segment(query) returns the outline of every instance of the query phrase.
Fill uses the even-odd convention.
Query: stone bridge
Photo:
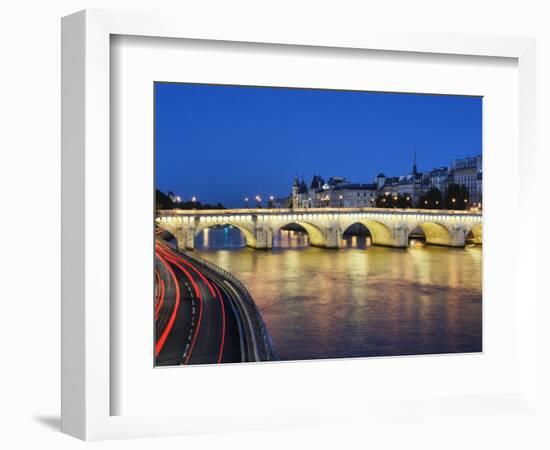
[[[482,244],[482,214],[478,212],[438,210],[363,208],[359,209],[343,208],[311,208],[307,209],[242,209],[220,210],[158,210],[156,220],[158,226],[165,229],[174,235],[179,249],[194,249],[195,239],[200,232],[207,228],[219,225],[231,225],[241,230],[245,238],[247,246],[258,249],[272,249],[273,236],[282,227],[292,224],[297,224],[304,228],[309,236],[311,245],[327,248],[339,248],[342,243],[342,236],[349,227],[358,223],[364,225],[370,232],[373,244],[398,248],[407,248],[410,233],[418,227],[424,232],[427,244],[455,247],[463,247],[470,232],[476,244]]]

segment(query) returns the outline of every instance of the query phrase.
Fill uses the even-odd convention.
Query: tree
[[[468,208],[470,199],[469,192],[466,186],[457,184],[456,183],[452,183],[448,186],[445,198],[445,205],[446,209],[457,210],[464,210]]]
[[[421,196],[419,202],[419,208],[424,209],[441,209],[443,206],[443,196],[441,191],[437,187],[433,187],[428,190],[426,194]]]
[[[413,196],[408,193],[405,193],[401,195],[397,195],[397,199],[395,201],[396,207],[399,208],[410,208],[412,205],[412,200]]]
[[[202,204],[201,202],[197,201],[184,201],[186,202],[181,202],[177,204],[177,208],[180,209],[189,210],[194,209],[201,210],[222,209],[226,209],[221,203],[217,203],[213,205],[211,204]]]
[[[155,194],[155,199],[156,209],[172,209],[174,208],[174,204],[170,197],[157,189]]]
[[[393,195],[389,195],[380,194],[376,199],[376,206],[380,208],[393,208],[394,204]]]
[[[400,209],[409,208],[412,206],[412,197],[409,193],[402,194],[391,193],[387,194],[379,195],[376,199],[376,206],[382,208],[402,208]]]
[[[226,209],[223,204],[219,203],[213,205],[207,204],[203,204],[198,201],[188,200],[190,201],[172,201],[170,197],[157,189],[156,191],[155,200],[156,209],[180,209],[187,210],[196,209],[200,210],[219,209]],[[175,194],[170,193],[173,198]]]

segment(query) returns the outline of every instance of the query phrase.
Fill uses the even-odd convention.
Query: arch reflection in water
[[[344,235],[342,239],[342,248],[347,249],[366,249],[373,245],[372,238],[370,235]]]
[[[342,248],[350,248],[365,249],[373,245],[373,240],[370,229],[362,223],[357,222],[345,228],[342,238]]]
[[[195,238],[195,245],[196,249],[229,249],[245,247],[246,245],[246,240],[244,234],[236,227],[229,225],[218,225],[203,229]]]
[[[303,227],[296,224],[292,224],[294,225],[288,227],[279,229],[274,233],[273,240],[273,248],[301,248],[310,246],[310,240],[309,236]]]

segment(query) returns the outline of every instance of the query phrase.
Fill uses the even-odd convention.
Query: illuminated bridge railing
[[[174,217],[198,219],[200,222],[215,219],[219,220],[230,217],[235,220],[249,221],[255,218],[259,220],[272,218],[281,220],[299,217],[312,219],[321,218],[342,219],[356,217],[389,217],[409,219],[431,218],[441,220],[457,220],[464,219],[472,221],[482,221],[482,212],[466,210],[445,210],[382,208],[317,208],[277,209],[251,208],[246,209],[204,210],[183,210],[179,209],[167,210],[157,210],[157,216],[161,221],[164,217],[169,218]]]

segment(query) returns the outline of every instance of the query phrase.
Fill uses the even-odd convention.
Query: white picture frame
[[[62,23],[62,173],[62,431],[85,440],[166,435],[205,431],[256,428],[265,426],[265,415],[257,414],[257,420],[240,425],[232,421],[213,424],[200,415],[191,421],[179,414],[112,415],[111,395],[116,386],[111,380],[110,366],[112,324],[110,307],[111,285],[110,280],[111,242],[110,186],[117,173],[111,173],[109,151],[111,143],[110,116],[110,40],[112,35],[196,39],[211,41],[296,45],[304,48],[315,47],[491,57],[513,58],[518,61],[519,85],[519,185],[514,197],[528,199],[517,204],[517,209],[525,222],[534,224],[536,218],[531,196],[523,195],[533,189],[530,173],[535,165],[535,43],[533,39],[432,33],[421,34],[379,30],[349,30],[312,35],[297,29],[282,30],[268,23],[251,23],[235,30],[229,23],[196,23],[192,18],[167,15],[88,10],[65,17]],[[416,400],[409,407],[412,413],[416,408],[449,409],[465,415],[496,412],[504,404],[515,412],[532,411],[536,406],[536,342],[535,243],[533,239],[526,241],[518,251],[518,258],[531,261],[530,266],[518,266],[516,285],[528,286],[518,306],[517,330],[520,365],[515,389],[495,395],[470,395],[462,399],[446,398]],[[373,417],[380,411],[389,411],[391,407],[378,400],[374,403],[330,405],[330,413],[323,409],[323,405],[305,405],[301,408],[279,405],[281,420],[273,420],[273,426],[316,423],[336,417]],[[276,367],[267,365],[261,371],[273,371]]]

